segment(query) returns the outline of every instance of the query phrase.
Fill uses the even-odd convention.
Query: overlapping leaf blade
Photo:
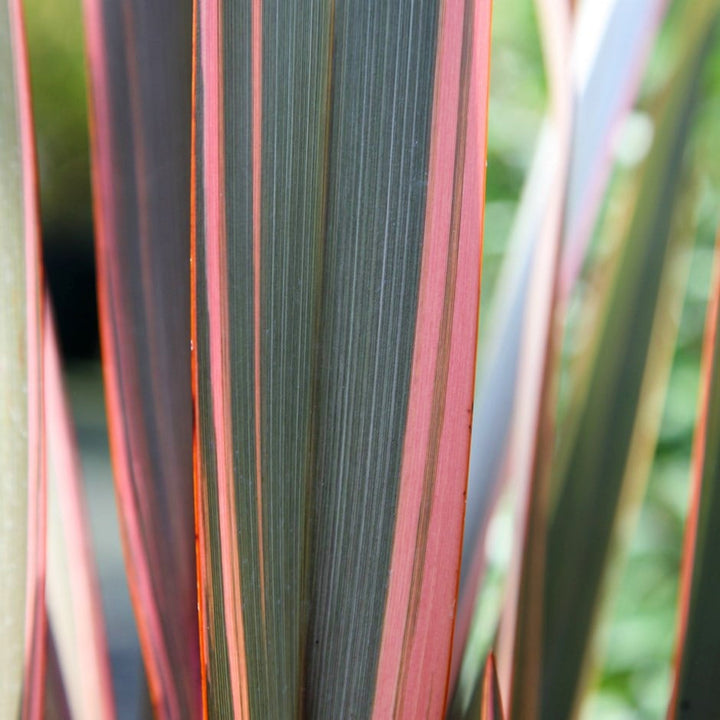
[[[518,500],[515,522],[517,527],[497,645],[500,687],[507,700],[507,717],[526,720],[537,717],[542,635],[542,606],[537,600],[543,593],[548,494],[554,437],[555,377],[558,350],[557,289],[562,246],[564,200],[567,190],[569,159],[569,139],[574,122],[567,64],[571,32],[570,17],[566,9],[553,3],[539,2],[538,6],[544,31],[543,49],[551,85],[551,115],[550,136],[554,149],[554,163],[548,170],[547,181],[551,188],[537,233],[537,242],[527,280],[527,307],[521,332],[516,393],[523,400],[516,407],[508,440],[508,448]]]
[[[65,683],[59,661],[52,625],[49,621],[47,631],[46,654],[46,664],[44,684],[44,701],[43,716],[44,720],[71,720],[72,716],[68,700]]]
[[[478,675],[467,709],[461,713],[455,706],[448,717],[455,718],[489,720],[504,720],[503,707],[494,656],[491,652],[485,660],[483,672]]]
[[[635,428],[649,373],[660,373],[650,382],[666,376],[672,357],[672,344],[665,343],[669,302],[667,276],[676,245],[685,238],[671,231],[671,218],[681,174],[681,164],[707,39],[707,29],[696,15],[695,36],[689,37],[682,68],[673,81],[657,125],[656,140],[643,172],[639,194],[601,317],[589,364],[565,424],[554,480],[554,497],[549,517],[545,603],[542,717],[569,717],[577,704],[612,542],[616,537],[621,498],[630,485],[641,482],[648,469],[629,468]],[[664,358],[665,373],[658,370],[659,358]],[[643,436],[642,443],[652,445],[653,440]],[[670,352],[659,351],[658,341],[666,347]]]
[[[694,442],[692,489],[687,523],[680,590],[679,623],[673,689],[668,714],[669,719],[710,717],[717,711],[717,673],[720,666],[720,630],[717,620],[717,607],[720,590],[716,568],[716,550],[720,535],[717,489],[720,457],[717,439],[720,428],[720,388],[718,373],[718,360],[720,356],[720,334],[718,330],[718,307],[720,300],[720,277],[718,261],[720,246],[720,233],[716,247],[713,285],[708,310],[703,352],[703,371],[700,414]]]
[[[69,408],[65,397],[53,317],[47,301],[45,305],[43,354],[44,372],[45,435],[47,454],[48,510],[47,529],[47,575],[46,598],[49,629],[48,690],[45,703],[45,713],[56,713],[81,720],[111,720],[115,717],[108,651],[97,579],[83,494],[81,468]]]
[[[40,718],[42,710],[42,689],[45,650],[44,571],[45,546],[44,521],[45,514],[44,451],[42,439],[41,276],[34,143],[21,3],[17,0],[0,2],[0,249],[3,265],[0,281],[0,465],[0,566],[4,575],[0,589],[0,717]]]
[[[487,659],[485,665],[482,682],[482,695],[480,715],[480,720],[503,720],[504,716],[494,657],[491,653]]]
[[[200,711],[200,687],[193,508],[189,266],[192,9],[190,0],[159,2],[108,2],[88,0],[84,3],[90,80],[93,181],[102,347],[114,474],[121,515],[126,564],[153,704],[160,718],[197,717]]]
[[[611,170],[613,143],[622,127],[622,121],[635,99],[657,31],[669,4],[668,0],[641,0],[598,3],[588,0],[581,5],[574,36],[573,59],[573,83],[578,97],[576,120],[573,131],[566,211],[565,243],[561,276],[561,293],[567,296],[581,268]]]
[[[547,179],[559,156],[546,121],[540,134],[534,159],[527,178],[489,322],[490,331],[479,358],[474,415],[457,639],[453,662],[456,675],[469,626],[482,564],[483,540],[491,508],[498,491],[502,465],[506,457],[514,403],[523,319],[526,313],[528,281],[539,238],[539,231],[550,203],[551,186]],[[561,298],[567,295],[580,268],[609,173],[612,139],[636,94],[650,44],[666,4],[665,0],[645,0],[629,3],[618,0],[612,3],[586,3],[575,22],[573,52],[571,57],[572,89],[575,96],[576,115],[571,136],[564,139],[571,148],[567,195],[564,213],[564,247],[560,278]],[[599,23],[591,16],[600,12]]]
[[[329,2],[307,2],[294,5],[245,3],[198,3],[196,31],[195,165],[194,310],[196,361],[198,526],[200,534],[201,610],[208,712],[212,715],[234,712],[238,716],[292,716],[300,712],[304,634],[306,630],[307,514],[312,466],[315,362],[314,350],[318,340],[322,236],[325,208],[326,136],[329,119],[329,76],[332,15]]]
[[[208,711],[264,717],[302,712],[311,717],[441,714],[445,702],[467,455],[477,299],[482,208],[489,3],[421,0],[360,4],[307,0],[295,6],[256,1],[236,3],[197,3],[193,263],[197,473],[204,681]]]

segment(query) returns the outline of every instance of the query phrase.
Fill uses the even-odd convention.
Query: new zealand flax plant
[[[541,131],[476,359],[484,210],[491,25],[491,0],[84,0],[100,332],[111,451],[127,572],[153,713],[159,718],[498,718],[555,720],[580,716],[598,664],[598,622],[642,500],[660,428],[658,400],[668,383],[693,236],[692,142],[720,1],[536,0],[549,103]],[[32,114],[20,0],[0,3],[0,239],[4,253],[0,284],[0,558],[0,718],[115,718],[113,689],[72,424],[64,394],[52,309],[43,285]],[[669,718],[713,718],[720,663],[719,587],[713,559],[720,514],[712,492],[718,471],[718,276],[715,272],[708,314],[682,571],[674,672],[666,690]],[[617,170],[618,140],[639,95],[647,62],[667,12],[683,25],[669,64],[642,110],[652,139],[638,168]],[[488,561],[489,527],[511,497],[516,527],[502,584]]]

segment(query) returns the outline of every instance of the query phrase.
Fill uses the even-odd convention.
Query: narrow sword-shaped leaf
[[[42,711],[45,635],[44,584],[45,562],[45,486],[42,405],[41,310],[42,290],[34,144],[27,60],[20,0],[7,0],[0,3],[0,249],[3,269],[0,275],[0,495],[0,565],[3,575],[0,591],[0,717],[40,719]]]
[[[443,713],[447,697],[462,534],[469,442],[465,423],[471,419],[474,354],[465,344],[473,337],[477,326],[469,317],[478,288],[479,243],[483,222],[491,3],[480,1],[440,4],[425,224],[412,371],[400,475],[398,506],[373,717],[385,717],[392,710],[398,717],[437,716]],[[444,278],[440,271],[444,257],[447,264]]]
[[[484,533],[499,481],[501,465],[505,457],[513,405],[522,318],[526,310],[528,278],[551,186],[546,180],[549,167],[557,161],[546,126],[541,132],[531,170],[527,178],[497,294],[492,310],[488,340],[480,356],[475,396],[472,444],[457,633],[453,662],[453,678],[457,675],[479,580]],[[616,0],[612,3],[585,3],[573,31],[572,72],[577,114],[573,130],[564,231],[565,246],[561,268],[562,293],[567,296],[578,273],[608,176],[611,142],[621,121],[636,95],[649,47],[666,4],[665,0],[644,0],[635,3]],[[600,23],[592,17],[592,8],[603,10]]]
[[[46,666],[44,684],[44,701],[43,716],[44,720],[73,720],[69,705],[64,681],[53,633],[52,623],[48,621],[46,651]]]
[[[95,566],[90,545],[90,533],[83,494],[81,468],[70,412],[64,390],[53,317],[47,300],[45,304],[43,353],[44,371],[45,430],[47,454],[48,508],[47,533],[47,575],[46,598],[52,650],[71,716],[77,720],[111,720],[115,717],[108,651]]]
[[[354,290],[340,311],[361,330],[366,323],[376,344],[350,337],[332,361],[340,364],[340,383],[351,382],[352,394],[343,396],[327,381],[329,407],[349,400],[341,433],[328,433],[340,462],[338,483],[320,499],[333,523],[320,516],[321,580],[331,592],[331,615],[321,603],[313,609],[320,630],[321,714],[350,697],[363,713],[370,698],[375,717],[441,715],[447,691],[447,664],[455,599],[457,548],[460,536],[469,405],[462,404],[472,384],[465,373],[474,353],[462,342],[472,335],[475,323],[468,315],[477,289],[478,247],[481,226],[489,16],[488,3],[403,3],[397,20],[410,23],[411,35],[396,46],[404,73],[392,81],[393,65],[366,91],[369,102],[343,86],[349,100],[360,105],[368,138],[375,136],[372,112],[390,87],[402,114],[403,129],[418,144],[418,155],[403,152],[409,141],[391,131],[393,114],[381,109],[379,135],[389,139],[390,162],[395,142],[408,174],[397,179],[408,183],[428,163],[427,196],[410,194],[401,183],[397,200],[391,194],[384,214],[358,225],[359,231],[385,238],[378,248],[389,255],[388,275],[377,290],[382,303],[378,317]],[[352,172],[343,183],[357,182],[357,201],[344,219],[339,208],[333,208],[339,227],[357,233],[355,216],[377,193],[394,182],[381,150],[377,168],[370,148],[367,175]],[[351,13],[345,13],[344,41],[361,53],[360,79],[367,85],[382,52],[353,30]],[[354,378],[342,366],[352,359],[354,344],[368,369],[372,396],[363,398],[364,376]],[[422,65],[414,79],[405,68],[417,52],[434,59],[434,90]],[[388,561],[390,576],[381,637],[374,636],[379,617]],[[337,256],[352,268],[350,278],[358,276],[351,249],[338,245]],[[351,633],[336,640],[338,622],[349,615],[354,620]],[[387,368],[376,355],[386,342],[396,354]],[[374,251],[360,258],[360,273],[372,267]],[[330,470],[333,454],[320,429],[322,447]],[[410,87],[413,115],[407,114],[407,76],[417,84]],[[335,656],[342,665],[342,675],[328,676]],[[346,583],[336,566],[352,567],[351,583]],[[392,557],[383,558],[395,522]],[[400,222],[393,242],[387,237],[398,213]],[[363,29],[373,27],[371,12],[361,16]],[[361,652],[365,670],[359,677],[354,662]],[[409,385],[406,427],[403,422],[406,381]],[[425,206],[424,238],[416,221]],[[368,577],[374,547],[382,552]],[[339,126],[353,118],[343,106]],[[354,138],[342,135],[337,140],[340,149]],[[342,68],[347,80],[353,80],[353,68]],[[334,333],[340,339],[346,325],[341,322]],[[374,658],[377,639],[381,641],[377,667]],[[367,454],[357,471],[351,463]],[[351,443],[354,433],[361,432],[361,442]],[[403,333],[394,338],[394,323]],[[340,281],[346,272],[339,263]],[[399,494],[395,510],[394,486]],[[375,368],[367,361],[375,355]]]
[[[308,717],[443,714],[459,557],[479,275],[489,34],[489,3],[407,0],[366,4],[308,1],[292,9],[276,2],[197,3],[193,266],[198,524],[206,711],[258,717],[303,711]]]
[[[549,521],[546,573],[542,716],[546,718],[569,717],[576,711],[582,675],[605,574],[610,544],[616,530],[621,498],[638,479],[638,466],[628,473],[628,463],[636,451],[632,442],[648,372],[655,373],[658,356],[650,357],[653,335],[666,330],[666,296],[669,285],[664,281],[679,236],[670,232],[673,201],[681,174],[681,163],[707,41],[706,28],[699,20],[690,35],[683,66],[672,84],[659,122],[654,146],[643,172],[640,190],[593,348],[594,355],[584,379],[586,393],[568,415],[554,479],[554,495]],[[671,353],[661,353],[669,364]]]
[[[547,78],[550,114],[554,121],[558,121],[558,113],[564,113],[563,107],[570,102],[571,84],[571,75],[569,71],[569,63],[571,59],[571,38],[573,30],[572,14],[566,5],[548,0],[534,0],[539,27],[545,71]]]
[[[717,610],[720,591],[716,569],[716,551],[720,536],[720,516],[717,493],[720,470],[720,447],[716,441],[720,432],[720,384],[719,380],[720,336],[718,329],[720,294],[720,231],[716,243],[712,289],[708,309],[703,350],[700,412],[694,440],[691,495],[687,521],[682,563],[678,617],[677,643],[672,695],[667,716],[669,720],[710,717],[717,711],[717,680],[720,663],[720,627],[717,620]]]
[[[486,661],[484,672],[482,678],[482,696],[480,712],[480,720],[503,720],[504,716],[502,706],[500,691],[494,657],[491,652]]]
[[[509,574],[507,598],[499,629],[498,648],[500,686],[507,701],[508,718],[527,720],[537,717],[542,641],[542,605],[546,536],[546,523],[554,430],[554,418],[559,321],[557,284],[562,246],[563,216],[569,160],[569,138],[574,120],[567,65],[562,61],[569,59],[570,17],[551,4],[543,2],[538,5],[546,28],[544,48],[551,81],[552,138],[556,149],[556,163],[549,171],[548,181],[552,189],[539,232],[539,238],[528,280],[528,311],[524,319],[518,364],[517,395],[523,401],[516,405],[509,442],[510,476],[514,476],[519,500],[515,521],[517,528]],[[549,46],[551,38],[561,47]]]
[[[463,712],[457,705],[451,708],[448,717],[452,720],[503,720],[504,716],[494,655],[490,652],[484,661],[482,671],[477,675],[467,707]]]
[[[325,0],[306,0],[297,4],[253,1],[195,3],[193,202],[193,378],[196,414],[196,491],[204,704],[210,717],[292,717],[301,714],[304,644],[307,622],[307,576],[309,495],[313,479],[315,399],[326,198],[333,4]]]
[[[633,103],[657,32],[668,5],[668,0],[617,0],[602,3],[586,0],[580,6],[573,41],[573,84],[577,99],[576,120],[574,124],[565,216],[564,247],[560,282],[562,295],[566,298],[579,274],[610,173],[613,144],[626,113]]]
[[[546,122],[543,126],[520,203],[489,321],[490,327],[486,332],[487,342],[479,351],[476,384],[461,574],[450,683],[455,684],[458,679],[485,563],[485,537],[492,509],[501,489],[512,417],[523,321],[527,299],[526,291],[534,256],[538,227],[542,224],[552,189],[547,180],[547,169],[554,161],[556,149],[550,124]]]
[[[582,255],[577,249],[586,245],[608,173],[611,141],[619,123],[635,97],[650,43],[666,0],[626,3],[616,0],[603,5],[602,22],[593,24],[590,11],[583,30],[574,33],[572,62],[575,92],[577,96],[577,120],[573,128],[572,146],[583,152],[572,152],[564,235],[567,247],[563,257],[563,287],[566,294],[578,272]],[[556,163],[546,128],[541,132],[518,213],[490,322],[492,331],[481,357],[476,392],[475,412],[467,520],[469,530],[464,537],[463,584],[471,562],[471,548],[479,535],[477,518],[485,518],[495,485],[489,478],[496,478],[506,445],[505,440],[512,403],[518,341],[528,276],[550,185],[546,181],[547,167]],[[617,27],[622,27],[622,55],[616,53]],[[600,106],[603,113],[594,112]],[[504,411],[498,417],[498,407]]]
[[[518,407],[510,442],[511,472],[518,484],[519,509],[516,519],[518,529],[510,571],[508,596],[501,623],[498,643],[500,682],[508,703],[508,718],[537,718],[542,634],[542,598],[543,593],[547,511],[554,428],[555,376],[557,361],[557,305],[556,282],[560,259],[561,213],[565,179],[562,160],[552,181],[554,190],[550,197],[556,211],[548,213],[530,280],[529,299],[531,311],[527,317],[519,364],[518,397],[523,398],[523,404]]]
[[[192,0],[151,1],[84,0],[91,103],[90,114],[101,337],[112,457],[128,576],[153,705],[160,718],[197,717],[201,709],[193,506],[189,288],[190,214],[191,36]]]

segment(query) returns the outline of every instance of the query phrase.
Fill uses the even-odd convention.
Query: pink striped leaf
[[[678,633],[672,695],[667,719],[711,717],[717,708],[717,670],[720,665],[720,626],[717,621],[717,608],[720,595],[715,555],[720,536],[720,516],[717,491],[720,468],[720,450],[716,439],[720,430],[720,333],[718,329],[720,294],[720,231],[717,236],[713,279],[705,332],[699,421],[694,440],[691,496],[687,522],[681,574]]]
[[[458,694],[454,695],[452,704],[447,714],[448,720],[504,720],[503,706],[494,655],[491,651],[482,663],[482,671],[476,675],[468,697],[463,702]]]
[[[720,316],[720,229],[716,239],[713,279],[707,312],[702,361],[699,411],[693,449],[691,490],[681,568],[677,633],[672,693],[667,714],[668,720],[710,717],[717,712],[717,679],[720,666],[720,626],[716,620],[720,589],[716,568],[717,548],[720,536],[720,507],[718,501],[718,477],[720,473],[720,447],[717,440],[720,428],[720,334],[717,329]],[[717,30],[720,19],[720,2],[709,0],[700,4],[697,17],[700,41],[717,40]]]
[[[57,712],[62,700],[67,703],[69,715],[77,720],[112,720],[115,716],[108,651],[95,566],[90,543],[90,534],[82,486],[82,473],[70,411],[65,395],[53,315],[46,301],[44,316],[43,368],[44,372],[45,435],[47,454],[48,512],[47,527],[47,574],[46,595],[49,629],[49,653],[57,666],[56,672],[49,666],[47,687],[51,689],[61,684],[63,692],[49,692],[46,698],[45,713]]]
[[[502,702],[494,657],[491,653],[486,660],[484,672],[482,678],[482,695],[480,711],[480,720],[503,720],[504,716],[502,706]]]
[[[84,0],[91,101],[90,116],[101,337],[112,458],[129,582],[153,706],[159,718],[196,718],[201,709],[193,505],[189,290],[192,9],[190,0],[121,1]]]
[[[0,1],[0,252],[3,260],[0,278],[0,477],[0,565],[3,574],[0,596],[0,717],[40,719],[42,711],[45,639],[44,579],[45,571],[45,493],[44,448],[42,433],[42,288],[34,142],[21,0]]]
[[[582,4],[574,19],[572,52],[570,59],[572,91],[577,100],[572,135],[565,139],[571,150],[565,209],[564,244],[560,278],[562,298],[567,296],[580,270],[609,175],[612,143],[621,123],[635,99],[650,48],[667,0],[612,1],[600,3],[590,0]],[[490,317],[488,339],[480,356],[475,394],[472,446],[463,555],[460,605],[457,631],[459,640],[454,648],[453,677],[457,674],[480,579],[485,530],[502,475],[516,394],[517,368],[523,321],[527,311],[528,280],[551,190],[547,178],[558,157],[547,121],[539,136],[536,152],[527,178]]]
[[[441,717],[446,702],[467,470],[482,227],[490,9],[488,0],[411,0],[358,3],[309,0],[290,4],[257,0],[234,3],[196,1],[193,205],[193,319],[196,471],[202,653],[206,714],[259,717]]]
[[[671,229],[674,205],[682,177],[682,161],[696,99],[700,72],[707,47],[707,28],[693,8],[689,17],[695,20],[694,32],[688,32],[680,69],[670,83],[656,122],[655,140],[640,178],[639,190],[619,253],[614,275],[604,298],[585,371],[580,379],[562,430],[553,476],[553,497],[548,514],[542,677],[542,718],[569,717],[577,707],[587,681],[589,656],[597,614],[605,584],[611,548],[619,549],[619,517],[628,510],[626,500],[641,497],[648,466],[639,467],[633,441],[646,403],[665,388],[674,344],[665,340],[670,331],[671,308],[679,305],[683,288],[667,281],[687,238]],[[638,442],[653,447],[659,427],[657,421],[641,428]]]

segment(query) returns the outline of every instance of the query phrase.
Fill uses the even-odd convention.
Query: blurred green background
[[[141,672],[136,632],[127,594],[111,483],[99,361],[91,209],[85,74],[80,0],[25,0],[41,185],[42,218],[47,276],[58,318],[71,395],[83,457],[95,547],[97,553],[120,718],[138,714]],[[689,461],[697,402],[700,351],[720,196],[720,167],[711,160],[720,156],[720,48],[715,48],[707,66],[701,101],[686,157],[683,202],[689,209],[689,225],[680,229],[694,234],[689,285],[682,312],[679,339],[666,400],[659,443],[644,505],[624,565],[615,572],[614,592],[606,606],[600,634],[601,668],[583,717],[596,719],[655,718],[663,716],[668,697],[679,563],[689,485]],[[545,108],[546,88],[532,0],[503,0],[494,6],[486,217],[481,319],[481,338],[496,279]],[[678,19],[687,0],[673,2],[651,57],[637,111],[651,106],[675,65],[682,26]],[[622,189],[636,167],[618,163],[594,242],[603,242],[603,224],[623,202]]]

